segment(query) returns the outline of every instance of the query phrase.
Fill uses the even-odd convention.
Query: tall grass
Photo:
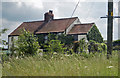
[[[0,78],[2,77],[2,64],[0,62]],[[1,58],[0,60],[1,62]]]
[[[5,76],[118,76],[118,56],[117,51],[114,51],[113,54],[112,58],[108,59],[106,59],[106,54],[102,53],[103,54],[99,54],[97,53],[93,55],[94,54],[84,54],[86,53],[78,54],[68,55],[62,54],[58,54],[51,56],[43,55],[45,56],[34,55],[36,56],[31,56],[20,59],[13,58],[8,61],[4,62],[2,71],[2,75]]]

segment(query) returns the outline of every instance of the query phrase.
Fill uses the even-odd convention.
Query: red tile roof
[[[56,32],[64,32],[67,27],[75,21],[78,17],[74,17],[72,18],[68,18],[58,19],[54,19],[47,23],[43,21],[39,21],[27,22],[23,22],[18,28],[13,31],[10,35],[20,35],[20,29],[23,29],[24,28],[32,33],[36,32],[34,33],[37,34],[43,33]]]
[[[95,23],[89,23],[85,24],[77,24],[72,28],[68,34],[87,34],[88,32],[94,24]]]
[[[23,28],[31,32],[32,34],[36,29],[37,31],[37,28],[43,24],[43,21],[36,21],[32,22],[24,22],[17,28],[9,35],[20,35],[21,29],[23,29]]]
[[[75,18],[71,18],[61,19],[55,19],[49,22],[38,31],[37,30],[36,34],[44,33],[55,32],[64,32],[66,28],[74,22],[77,18],[76,16]]]

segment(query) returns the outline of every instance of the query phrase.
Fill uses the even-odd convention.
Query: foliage
[[[102,38],[101,34],[96,26],[94,25],[90,30],[88,33],[87,37],[88,41],[93,40],[97,42],[102,43],[103,41],[103,36]]]
[[[54,33],[49,33],[48,35],[48,39],[47,44],[50,40],[60,40],[61,42],[62,43],[69,46],[73,43],[74,39],[71,35],[60,34],[58,35]],[[43,44],[43,45],[47,43],[44,42],[45,41],[44,37],[46,36],[41,34],[36,36],[38,37],[38,41],[40,45]]]
[[[79,46],[80,52],[86,52],[87,50],[87,45],[85,41],[85,38],[81,39],[79,42]]]
[[[65,45],[63,44],[62,44],[60,40],[50,40],[47,47],[48,52],[52,52],[50,53],[56,52],[63,53],[65,49],[63,46]]]
[[[113,46],[119,45],[120,47],[120,40],[116,40],[113,42]]]
[[[0,36],[5,33],[5,32],[9,29],[6,28],[2,29],[2,31],[0,31]],[[2,43],[2,45],[7,45],[7,42],[5,40],[1,40],[0,38],[0,43]],[[3,48],[1,47],[0,47],[1,50]]]
[[[101,48],[102,46],[103,51],[107,51],[107,45],[105,43],[101,43]]]
[[[88,48],[89,52],[94,52],[92,53],[97,52],[103,52],[107,51],[107,45],[104,43],[98,43],[92,40],[90,40],[89,43]]]
[[[59,40],[66,45],[71,45],[73,43],[74,39],[71,35],[61,34],[59,35],[58,36],[58,40]]]
[[[18,38],[17,43],[16,41],[17,45],[17,49],[20,55],[33,54],[35,54],[38,50],[39,49],[39,45],[36,37],[28,31],[27,32],[24,28],[23,30],[23,34],[21,34]]]
[[[88,51],[87,50],[87,43],[85,42],[85,38],[84,38],[79,41],[75,41],[73,47],[73,51],[76,53],[80,52],[80,53]]]
[[[38,38],[39,45],[44,43],[44,35],[42,34],[40,34],[35,36],[39,37]]]
[[[57,39],[57,35],[52,33],[49,33],[48,36],[48,41],[52,40],[56,40]]]
[[[117,46],[113,46],[113,50],[120,50],[120,45],[115,45]]]
[[[61,52],[59,51],[64,52],[65,49],[66,49],[67,54],[68,53],[72,53],[72,50],[68,48],[70,48],[73,41],[71,39],[73,38],[70,36],[68,36],[64,34],[60,34],[58,35],[53,33],[49,33],[48,36],[48,38],[47,43],[45,43],[41,44],[45,46],[43,46],[45,53],[46,51],[53,52]],[[67,48],[63,48],[64,47],[65,47]],[[69,40],[70,40],[70,41],[69,42]]]
[[[9,29],[5,28],[4,29],[3,28],[1,32],[0,30],[0,37],[1,35],[2,34],[3,34]]]
[[[78,53],[79,51],[79,42],[77,41],[75,41],[73,45],[73,52]]]

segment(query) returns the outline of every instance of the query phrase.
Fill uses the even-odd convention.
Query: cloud
[[[74,2],[79,0],[36,0],[36,1],[49,2]],[[2,2],[33,2],[33,0],[2,0]],[[80,2],[108,2],[108,0],[80,0]],[[120,0],[113,0],[114,2],[118,2]]]
[[[15,30],[22,22],[18,22],[14,21],[16,22],[10,21],[9,21],[6,19],[2,19],[2,29],[5,28],[9,29],[8,30],[6,33],[2,34],[2,40],[7,40],[9,34]],[[0,20],[1,20],[1,19],[0,18]]]
[[[44,13],[48,11],[49,9],[53,10],[53,11],[55,18],[65,18],[71,17],[73,11],[78,1],[78,0],[46,0],[15,0],[11,0],[14,2],[2,2],[2,13],[3,25],[4,27],[8,27],[9,31],[7,32],[7,36],[11,32],[23,22],[27,21],[42,20],[43,20],[44,16]],[[107,14],[107,3],[103,2],[94,2],[90,2],[87,0],[80,0],[79,6],[77,8],[73,16],[75,16],[79,17],[80,21],[83,23],[88,23],[95,22],[100,31],[104,38],[105,39],[107,39],[107,19],[100,19],[101,16],[106,16]],[[117,27],[115,25],[114,30],[114,34],[119,33],[116,31]],[[117,4],[114,5],[115,9],[117,8]],[[114,35],[114,39],[117,39],[116,35]],[[115,18],[115,23],[116,25],[117,21]],[[116,14],[116,11],[115,12]]]
[[[28,3],[21,2],[23,3],[15,2],[3,2],[2,5],[2,14],[3,18],[13,21],[23,21],[32,20],[41,19],[44,17],[40,15],[44,12],[42,12],[42,8],[35,8],[38,6],[34,7],[31,5],[33,4],[28,2]]]

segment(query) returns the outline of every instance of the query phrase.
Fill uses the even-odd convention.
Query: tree
[[[101,34],[96,26],[94,25],[90,30],[88,33],[87,37],[88,41],[93,40],[97,42],[102,43],[103,41],[103,36],[102,38]]]
[[[24,30],[26,29],[23,29],[23,33],[22,34],[18,36],[18,39],[16,43],[17,43],[16,46],[17,44],[17,49],[20,55],[24,54],[24,55],[28,54],[32,54],[32,55],[37,53],[37,52],[39,48],[40,47],[38,42],[37,37],[34,37],[36,36],[30,33],[31,32]]]
[[[5,32],[9,29],[5,28],[1,30],[0,33],[0,38],[1,36],[1,35],[5,33]],[[2,43],[2,45],[7,45],[7,42],[4,40],[0,39],[0,43]],[[1,48],[1,47],[0,46],[0,48]]]
[[[65,50],[64,46],[63,48],[64,44],[62,44],[60,40],[50,40],[48,44],[47,50],[49,50],[47,51],[53,53],[54,52],[63,53]]]
[[[1,32],[0,30],[0,36],[8,30],[9,29],[5,28],[3,29],[2,30]]]

